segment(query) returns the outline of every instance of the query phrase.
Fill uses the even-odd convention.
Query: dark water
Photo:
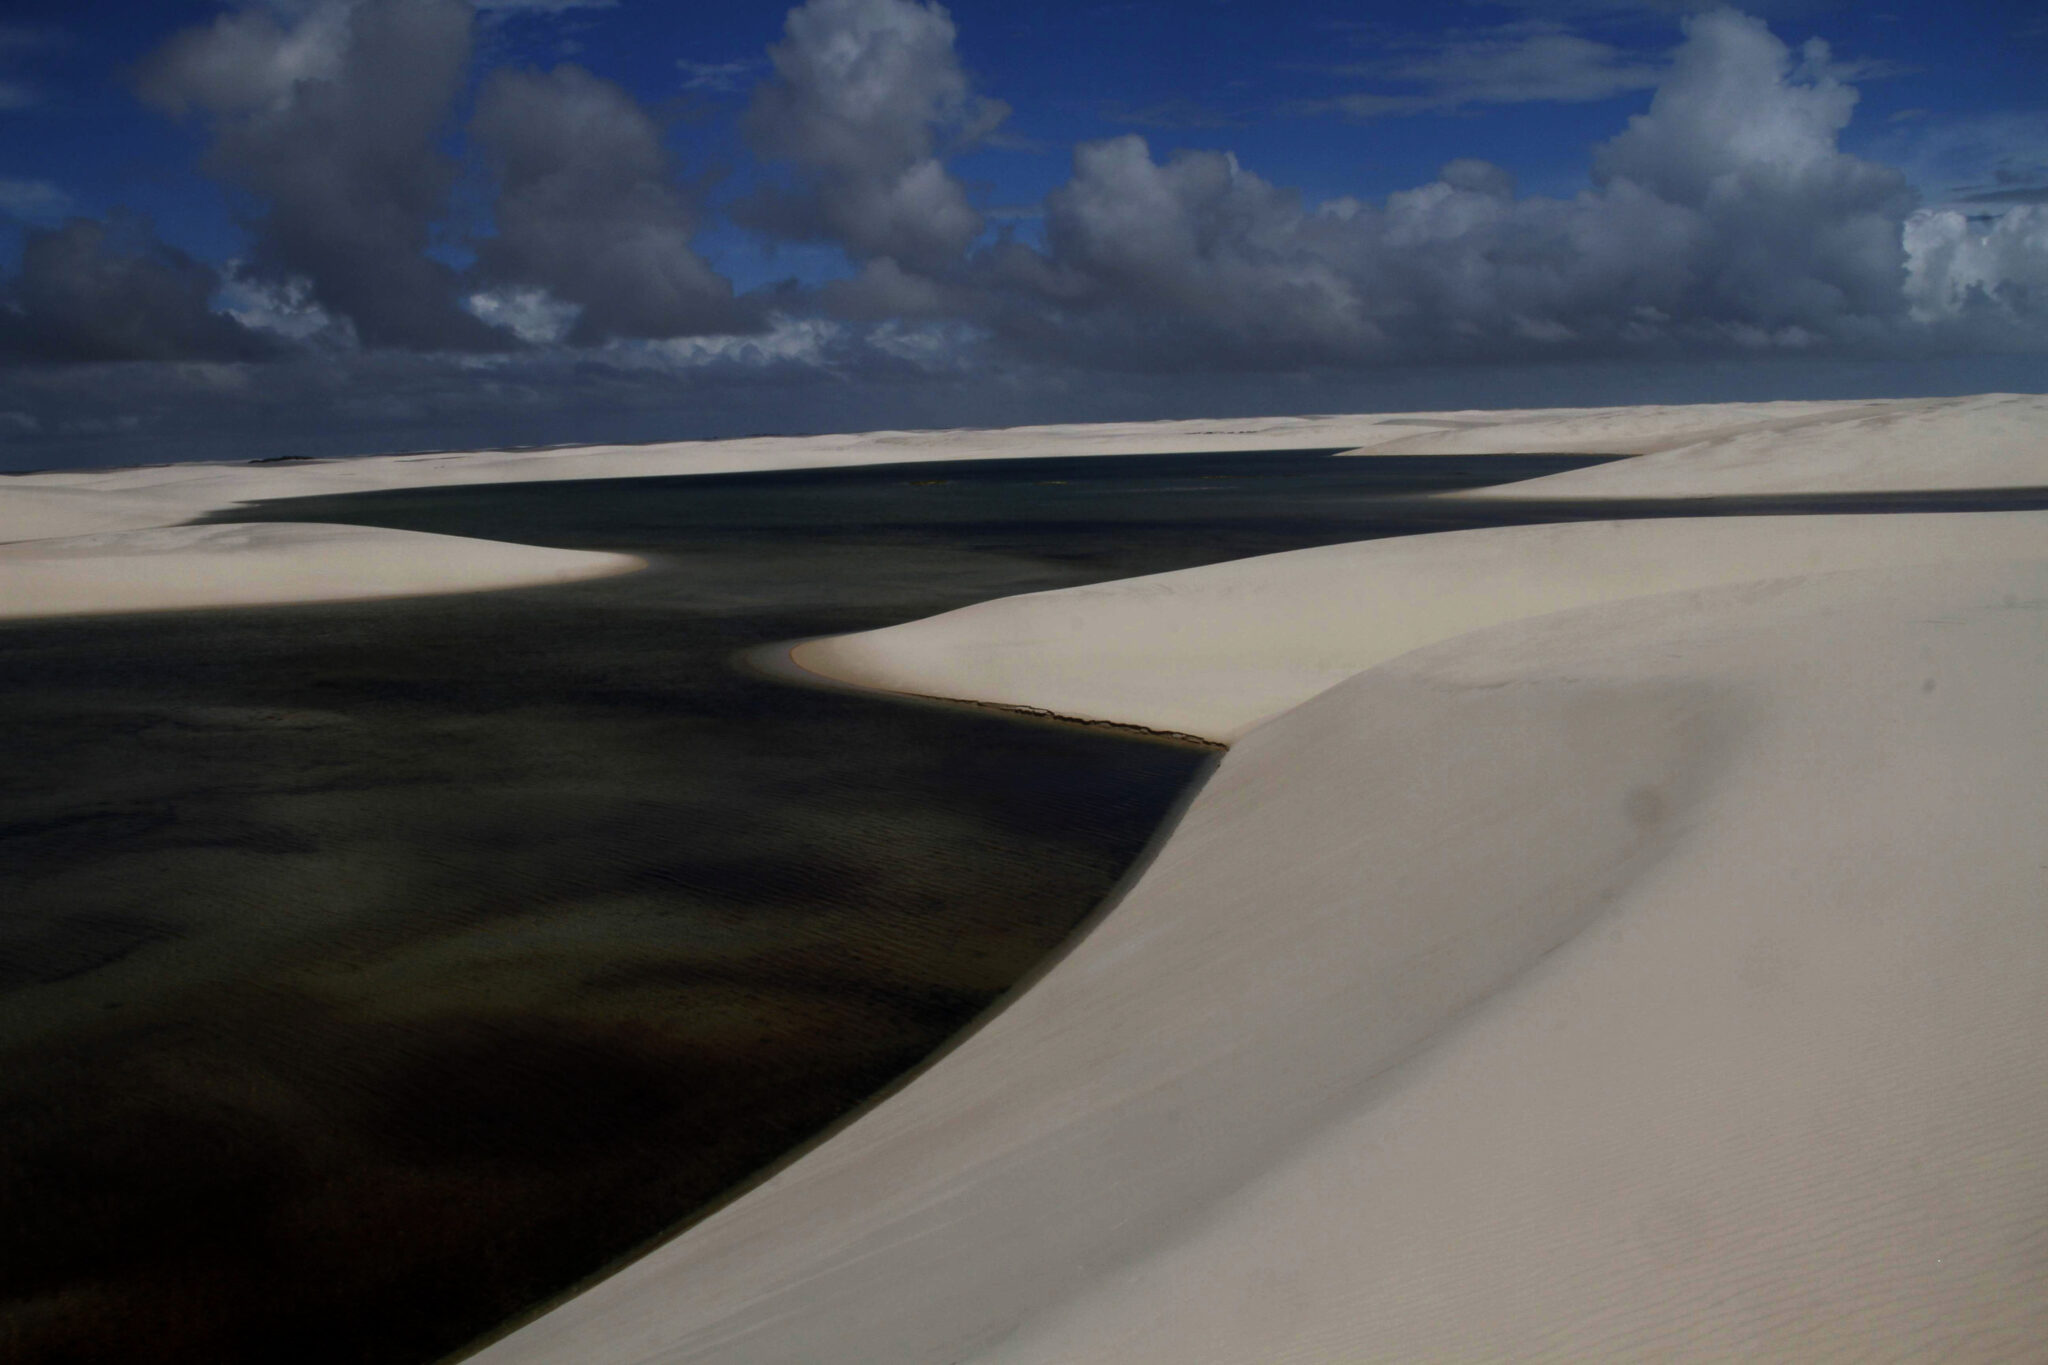
[[[740,652],[776,640],[883,625],[995,596],[1415,529],[1612,514],[1562,506],[1425,504],[1413,493],[1571,467],[1574,457],[1344,462],[1298,453],[982,463],[426,491],[284,502],[223,518],[347,521],[649,554],[652,572],[556,588],[384,603],[167,614],[0,626],[0,1360],[47,1362],[417,1362],[451,1350],[676,1225],[912,1067],[1054,950],[1113,886],[1207,756],[1202,751],[1071,727],[776,684],[734,666]]]

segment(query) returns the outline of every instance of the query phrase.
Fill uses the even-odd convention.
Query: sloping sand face
[[[2048,557],[2048,512],[1647,520],[1484,529],[1330,546],[1073,589],[1000,599],[883,630],[805,643],[792,652],[800,667],[871,688],[1050,710],[1066,716],[1147,726],[1226,742],[1356,673],[1420,647],[1501,623],[1590,604],[1747,581],[1863,568]]]
[[[1309,729],[1395,724],[1417,713],[1389,693],[1408,686],[1504,708],[1560,684],[1592,705],[1609,688],[1679,722],[1691,707],[1720,718],[1710,746],[1677,763],[1694,785],[1642,783],[1610,766],[1597,784],[1622,819],[1664,830],[1658,850],[1602,888],[1603,906],[1568,944],[1483,1001],[1409,1064],[1213,1208],[1202,1211],[1078,1299],[1039,1313],[988,1358],[1007,1362],[1399,1359],[2015,1359],[2037,1354],[2048,1335],[2048,1065],[2039,993],[2048,961],[2040,824],[2048,803],[2048,721],[2039,700],[2048,661],[2048,564],[1820,578],[1633,603],[1492,631],[1370,673],[1247,737],[1248,752]],[[1487,824],[1481,859],[1528,846],[1513,815]],[[1586,803],[1578,838],[1599,832],[1597,803],[1562,771],[1552,799]],[[1483,897],[1503,890],[1441,861],[1436,876]],[[1342,1030],[1357,1008],[1334,1005],[1317,1029]],[[1477,824],[1476,788],[1446,811]],[[1540,724],[1503,748],[1542,743]],[[1456,839],[1417,852],[1443,861]],[[1370,900],[1355,921],[1370,941]]]
[[[1669,521],[1493,530],[1311,551],[984,605],[908,626],[803,647],[805,665],[871,685],[1029,706],[1236,741],[1143,878],[1051,974],[901,1092],[717,1216],[482,1353],[484,1362],[954,1362],[1958,1358],[2008,1360],[2048,1342],[2048,1022],[2036,1005],[2048,958],[2039,812],[2048,808],[2048,513]],[[2048,483],[2040,399],[1754,412],[1716,426],[1697,412],[1532,415],[1452,421],[1374,449],[1599,448],[1605,438],[1672,453],[1593,471],[1615,497]],[[1881,416],[1927,421],[1864,459]]]
[[[957,1051],[832,1141],[677,1241],[483,1354],[483,1361],[1139,1361],[1916,1355],[2006,1358],[2048,1334],[2039,1228],[2048,1212],[2048,1030],[2035,1003],[2048,957],[2037,831],[2048,797],[2048,725],[2037,698],[2048,655],[2048,564],[2028,562],[1810,576],[1608,604],[1479,632],[1363,673],[1243,736],[1142,880],[1067,960]]]

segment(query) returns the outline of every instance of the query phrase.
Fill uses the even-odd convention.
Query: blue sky
[[[439,0],[251,0],[237,4],[15,1],[0,38],[0,466],[736,432],[1526,401],[1637,401],[2040,385],[2048,342],[2048,17],[2023,4],[1753,4],[1741,9],[1604,0],[1417,6],[1193,2],[1007,5],[985,0],[811,0],[802,7]]]

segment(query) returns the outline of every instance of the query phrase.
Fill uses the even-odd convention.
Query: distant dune
[[[1539,451],[1662,454],[1643,491],[1666,497],[1690,478],[1717,491],[1730,483],[1730,462],[1750,479],[1839,490],[1900,487],[1901,468],[1927,468],[1931,486],[2006,486],[2042,481],[2028,434],[2040,430],[2041,398],[1995,395],[1960,399],[1755,404],[1206,420],[796,437],[226,464],[200,463],[0,476],[0,544],[12,547],[0,562],[0,617],[193,605],[213,593],[225,605],[468,590],[556,579],[574,573],[560,551],[456,553],[450,545],[361,536],[348,556],[324,539],[295,573],[277,576],[269,560],[232,555],[230,542],[201,536],[176,553],[161,539],[97,541],[105,557],[147,556],[149,573],[105,571],[89,565],[77,546],[34,549],[23,543],[168,527],[252,501],[400,488],[744,471],[917,461],[1354,446],[1356,455]],[[1812,474],[1779,471],[1745,442],[1778,431],[1797,434]],[[1817,457],[1822,442],[1857,448],[1875,432],[1889,442],[1871,460]],[[1602,496],[1615,485],[1596,469],[1560,477],[1592,480],[1556,486],[1561,495]],[[274,527],[259,542],[270,554],[285,553],[294,535]],[[617,572],[615,557],[586,556],[586,573]],[[1961,450],[1951,450],[1951,435],[1964,431]],[[1671,459],[1690,474],[1665,474]]]

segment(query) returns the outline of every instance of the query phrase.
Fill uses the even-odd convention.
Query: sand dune
[[[2048,396],[1985,395],[1971,398],[1720,404],[1666,407],[1517,410],[1088,424],[984,430],[888,432],[256,463],[197,463],[100,470],[53,471],[0,477],[0,541],[157,525],[256,500],[402,488],[597,478],[639,477],[961,459],[1343,447],[1361,455],[1454,454],[1557,451],[1656,455],[1659,486],[1638,488],[1646,497],[1701,494],[1760,476],[1723,472],[1754,439],[1770,451],[1769,476],[1791,490],[2026,485],[2041,474],[2027,434],[2048,414]],[[1831,443],[1858,446],[1874,433],[1892,433],[1872,463],[1892,482],[1858,482],[1855,462],[1816,454]],[[78,494],[98,494],[103,510],[92,525],[73,520],[52,531],[57,500],[83,506]],[[1902,449],[1909,469],[1939,474],[1895,470]]]
[[[953,691],[1235,740],[1152,864],[1086,939],[1010,1006],[896,1094],[706,1222],[482,1352],[484,1362],[936,1362],[2028,1358],[2048,1344],[2048,896],[2040,820],[2048,805],[2048,513],[1739,519],[1507,529],[1307,552],[1001,603],[807,650],[805,660],[917,692]],[[410,557],[379,590],[425,591],[536,572],[538,550],[324,528],[141,530],[254,498],[367,488],[978,456],[1349,445],[1371,454],[1540,449],[1636,452],[1645,458],[1526,484],[1532,495],[1643,496],[2048,485],[2048,398],[1991,398],[1357,417],[941,433],[29,476],[1,486],[0,599],[30,612],[149,605],[136,580],[161,575],[196,602],[324,590]]]
[[[0,618],[358,599],[537,585],[633,571],[643,562],[630,555],[561,550],[382,528],[278,522],[128,530],[0,545]]]
[[[939,1362],[2015,1358],[2048,1342],[2048,1024],[2036,1005],[2048,958],[2039,816],[2048,806],[2048,513],[1668,521],[1485,531],[1298,553],[1002,602],[802,650],[808,665],[915,692],[978,696],[1236,741],[1143,878],[1053,972],[903,1090],[706,1222],[480,1354],[483,1362]],[[1755,477],[1806,490],[1910,485],[1909,442],[1862,463],[1839,431],[1870,418],[1870,405],[1778,425]],[[1940,429],[1943,486],[2048,483],[2048,451],[1999,429],[2014,407],[2038,424],[2048,406],[1989,401],[1916,408]],[[1728,462],[1684,410],[1658,416],[1672,456],[1602,469],[1627,496],[1631,469],[1670,496],[1712,491]],[[1444,424],[1429,441],[1490,441],[1499,434]]]
[[[2048,557],[2048,512],[1647,520],[1492,528],[1316,548],[1116,582],[1000,599],[883,630],[807,643],[793,651],[798,664],[826,676],[875,688],[1046,709],[1063,715],[1146,726],[1230,742],[1263,721],[1368,668],[1420,647],[1500,623],[1593,603],[1752,580],[1872,567]]]
[[[2048,400],[2040,396],[1988,395],[1983,397],[1919,403],[1871,403],[1838,411],[1726,422],[1655,445],[1639,439],[1633,448],[1647,452],[1643,459],[1573,471],[1466,496],[1548,497],[1682,497],[1745,496],[1810,492],[1881,492],[2041,486],[2048,477]],[[1530,431],[1527,440],[1564,438],[1562,430]],[[1501,440],[1520,433],[1494,428],[1485,435]]]
[[[1620,468],[1586,470],[1581,484],[1529,481],[1530,495],[1686,496],[1754,486],[1757,491],[1843,491],[1930,478],[1929,487],[2030,486],[2044,481],[2033,433],[2048,419],[2048,397],[1992,395],[1973,398],[1349,415],[1066,425],[975,431],[891,432],[254,463],[199,463],[115,469],[54,471],[0,477],[0,545],[164,527],[260,500],[393,489],[575,479],[640,477],[978,458],[1347,447],[1359,456],[1557,451],[1650,455]],[[300,600],[265,588],[265,570],[253,559],[236,585],[226,585],[234,560],[216,555],[204,576],[233,603]],[[469,556],[441,589],[426,560],[388,578],[413,593],[480,589],[481,554]],[[104,576],[96,610],[145,609],[153,598],[138,580]],[[521,568],[507,551],[495,560],[511,585],[551,571],[538,558]],[[41,580],[25,575],[0,596],[32,612]],[[0,562],[0,576],[22,574],[37,552],[19,548]],[[359,580],[338,580],[320,596],[358,596]],[[1870,458],[1856,454],[1876,438]]]
[[[2048,952],[2037,834],[2048,799],[2048,719],[2037,702],[2048,651],[2048,563],[1823,574],[1607,604],[1471,634],[1368,671],[1250,731],[1233,747],[1146,875],[1077,951],[960,1048],[852,1127],[690,1233],[481,1355],[486,1362],[561,1361],[1047,1361],[1825,1357],[1944,1351],[1997,1360],[2048,1332],[2039,1230],[2048,1211],[2048,1030],[2035,1003]]]

